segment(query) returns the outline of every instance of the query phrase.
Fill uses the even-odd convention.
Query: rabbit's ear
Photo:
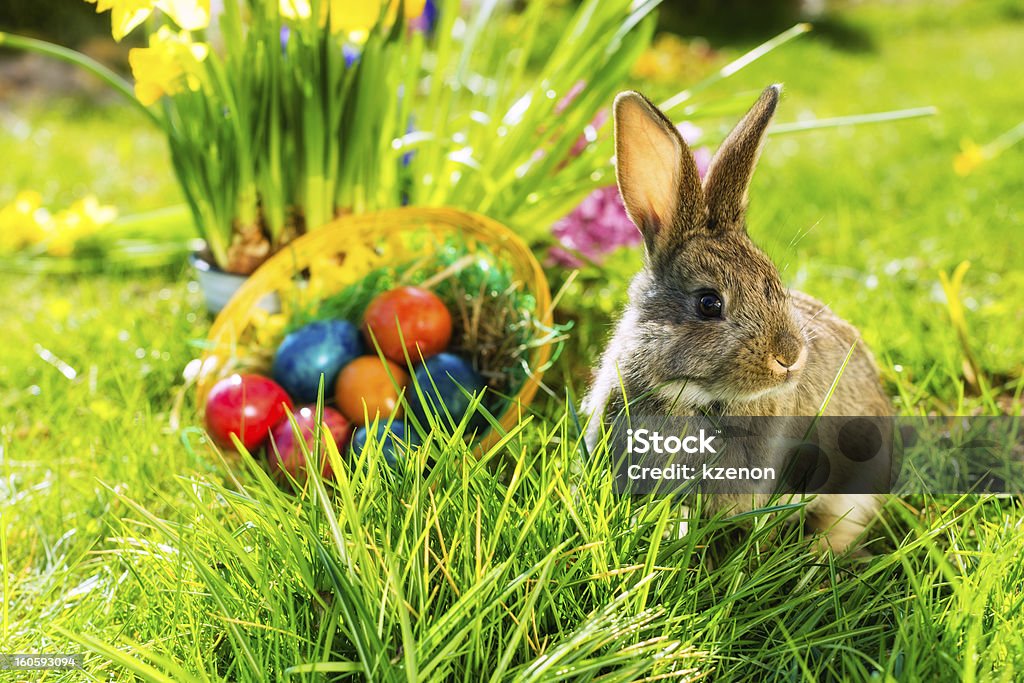
[[[623,92],[617,96],[613,107],[617,181],[627,213],[643,234],[649,255],[665,246],[672,233],[696,227],[698,218],[703,215],[704,205],[698,171],[693,156],[673,124],[648,100],[637,92]]]
[[[704,194],[709,210],[709,226],[712,230],[738,228],[742,229],[748,189],[765,137],[766,131],[774,114],[781,90],[781,85],[776,84],[765,89],[757,101],[723,143],[712,160],[704,180]]]

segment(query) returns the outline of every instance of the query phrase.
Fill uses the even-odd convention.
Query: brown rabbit
[[[628,215],[642,233],[645,246],[644,266],[629,286],[629,301],[608,345],[583,408],[591,417],[586,440],[592,449],[613,416],[628,410],[673,415],[802,416],[818,415],[837,376],[839,380],[824,415],[891,416],[891,405],[881,386],[873,358],[855,329],[811,296],[785,288],[773,263],[751,240],[744,226],[748,187],[782,88],[776,84],[767,88],[717,151],[702,183],[692,154],[673,124],[655,106],[637,92],[621,92],[614,105],[617,181]],[[860,493],[820,495],[807,505],[808,520],[836,551],[847,549],[878,512],[880,497]],[[718,505],[743,506],[734,497]]]

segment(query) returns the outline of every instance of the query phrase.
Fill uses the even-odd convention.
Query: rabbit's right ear
[[[700,179],[693,155],[674,125],[649,101],[637,92],[628,91],[617,95],[613,109],[617,181],[627,213],[643,235],[649,256],[664,249],[674,237],[702,223],[701,218],[706,211]]]

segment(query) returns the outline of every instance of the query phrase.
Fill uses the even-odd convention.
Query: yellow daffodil
[[[210,21],[210,0],[158,0],[157,5],[179,28],[185,31],[196,31],[208,28]]]
[[[662,33],[657,36],[649,47],[635,61],[631,71],[632,76],[639,79],[659,81],[699,80],[705,77],[714,68],[715,54],[705,42],[699,39],[685,40],[674,34]]]
[[[1024,140],[1024,120],[983,146],[979,146],[971,140],[966,139],[961,142],[961,152],[954,158],[954,169],[958,175],[965,176],[969,174],[982,164],[998,157],[1004,152]]]
[[[26,191],[20,193],[11,204],[0,209],[0,252],[11,252],[36,244],[42,244],[50,255],[66,256],[71,254],[78,240],[93,234],[116,218],[117,212],[114,207],[101,205],[95,195],[89,195],[54,215],[42,206],[42,199],[38,192]]]
[[[114,38],[118,42],[149,17],[156,5],[156,0],[85,0],[96,5],[96,12],[100,13],[111,10],[111,31]]]
[[[986,160],[986,155],[982,147],[969,140],[965,140],[961,142],[961,152],[954,158],[954,169],[957,174],[961,176],[966,176],[971,173]]]
[[[47,252],[54,256],[68,256],[73,252],[75,245],[79,240],[94,234],[117,217],[117,211],[113,206],[102,206],[94,195],[89,195],[73,204],[67,209],[56,214],[47,228],[47,234],[45,239]]]
[[[331,29],[332,33],[366,34],[377,22],[385,3],[389,4],[386,21],[389,25],[396,20],[399,4],[403,5],[404,18],[410,19],[419,17],[424,11],[426,0],[386,0],[322,0],[319,21],[321,27],[325,25],[329,6],[331,21]],[[311,16],[311,6],[309,0],[279,0],[279,10],[282,17],[291,20],[305,20]]]
[[[155,9],[159,9],[165,14],[182,30],[193,31],[204,29],[210,24],[210,0],[85,0],[96,5],[96,12],[101,13],[107,11],[111,11],[111,33],[118,42],[149,17]]]
[[[376,23],[387,0],[331,0],[331,32],[358,33],[368,32]],[[390,2],[386,18],[386,24],[393,24],[397,17],[399,4],[403,4],[403,14],[406,20],[419,17],[423,13],[425,6],[425,0],[397,0]]]
[[[279,12],[282,17],[294,21],[308,19],[311,14],[311,8],[308,0],[279,0]]]
[[[41,207],[42,199],[38,192],[25,191],[18,194],[14,201],[0,209],[0,253],[11,253],[29,245],[41,242],[46,237],[46,227],[51,219],[49,213]]]
[[[199,65],[208,56],[209,48],[205,43],[193,43],[186,33],[175,33],[167,27],[161,27],[156,34],[150,36],[148,48],[133,48],[129,54],[129,63],[136,81],[135,86],[136,97],[145,105],[151,105],[165,95],[169,95],[182,91],[184,87],[195,90],[200,87]]]

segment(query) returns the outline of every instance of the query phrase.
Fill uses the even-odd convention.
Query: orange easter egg
[[[391,360],[382,360],[377,356],[368,355],[356,358],[344,367],[338,377],[335,388],[336,404],[343,415],[354,424],[362,426],[376,419],[385,420],[392,416],[401,417],[402,409],[398,402],[400,392],[410,381],[409,374]]]

